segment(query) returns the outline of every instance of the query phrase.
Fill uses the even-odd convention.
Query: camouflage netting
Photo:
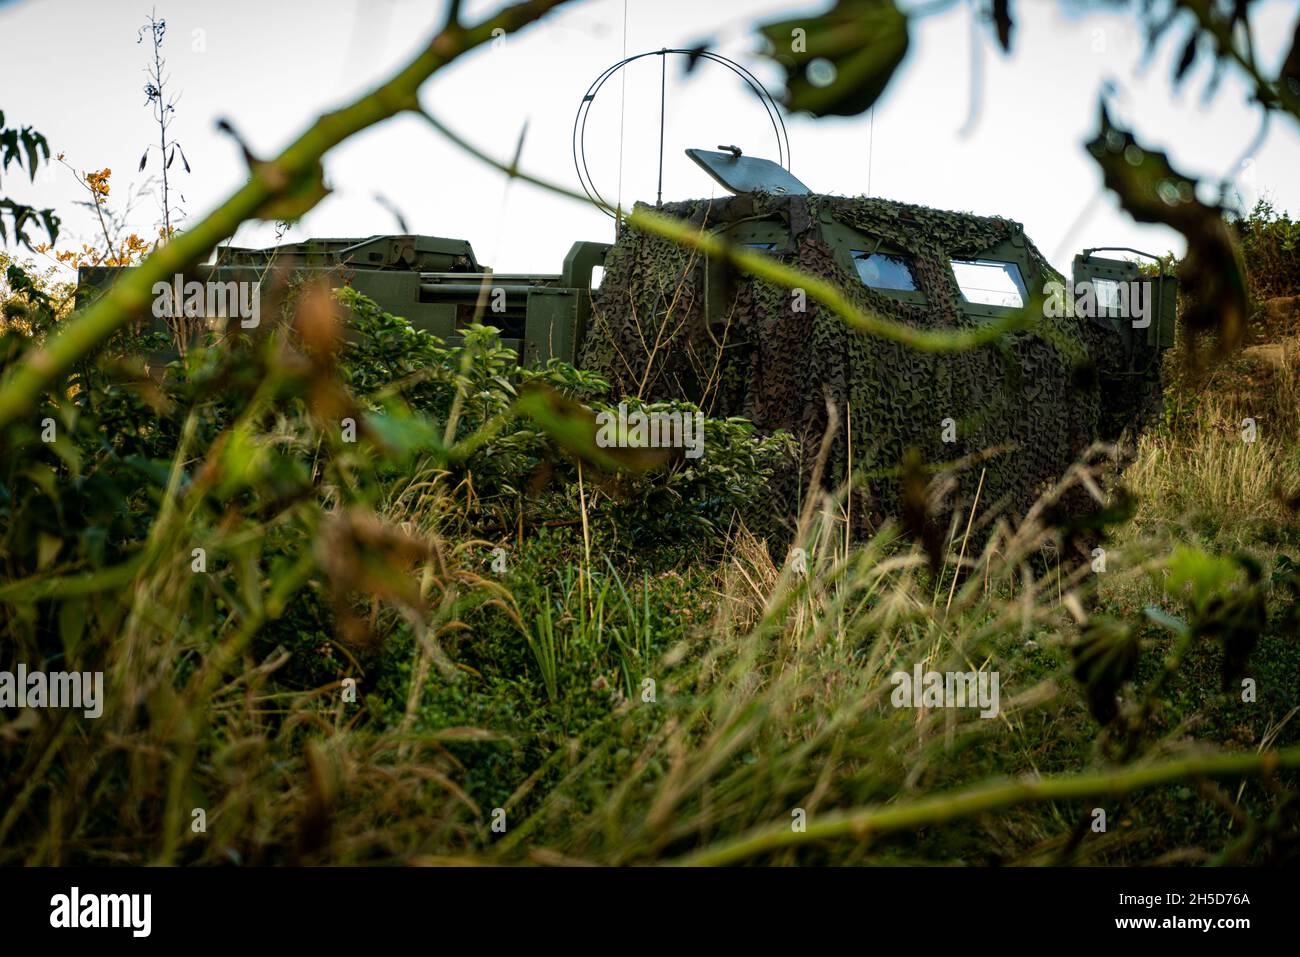
[[[850,417],[854,471],[896,474],[907,447],[916,447],[928,463],[949,463],[1008,444],[1013,448],[958,470],[959,487],[946,506],[969,504],[982,468],[987,468],[980,504],[1019,514],[1097,438],[1114,439],[1139,407],[1149,410],[1150,389],[1140,401],[1128,395],[1137,379],[1120,375],[1130,361],[1121,337],[1081,318],[1060,319],[1059,330],[1093,362],[1081,364],[1038,336],[1017,333],[990,347],[953,355],[927,354],[852,330],[830,310],[808,298],[805,312],[796,311],[791,291],[724,268],[687,248],[626,228],[610,256],[579,363],[608,377],[617,392],[649,399],[685,398],[698,403],[711,415],[743,415],[764,430],[788,429],[803,451],[780,493],[789,511],[806,485],[828,422],[827,399],[837,406],[839,419],[823,484],[833,488],[846,478],[850,451],[844,422]],[[1023,277],[1031,295],[1058,276],[1012,220],[946,212],[879,199],[749,194],[717,200],[667,204],[662,211],[716,230],[746,221],[778,220],[793,245],[775,250],[789,265],[836,282],[860,308],[924,329],[954,329],[992,320],[965,314],[948,257],[975,257],[1008,240],[1024,246],[1031,270]],[[904,302],[869,288],[837,262],[820,226],[833,219],[906,254],[925,304]],[[898,479],[882,476],[868,480],[854,504],[859,532],[898,512]],[[943,442],[943,421],[955,419],[957,442]],[[716,315],[706,315],[709,303],[722,304]]]

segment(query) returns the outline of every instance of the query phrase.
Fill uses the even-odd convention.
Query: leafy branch
[[[539,19],[566,0],[522,0],[471,26],[463,26],[454,15],[420,52],[380,86],[346,106],[323,115],[273,160],[250,162],[250,179],[206,218],[155,251],[136,268],[122,277],[99,299],[63,325],[39,348],[25,358],[0,385],[0,431],[7,427],[32,407],[39,393],[53,386],[82,358],[150,305],[154,284],[186,271],[249,218],[278,219],[305,214],[324,194],[321,156],[354,134],[403,111],[419,111],[418,91],[427,79],[465,53],[493,39],[495,30],[514,32]]]
[[[33,182],[40,163],[49,164],[50,152],[46,137],[29,126],[7,128],[4,124],[4,113],[0,110],[0,180],[13,162],[21,169],[25,166]],[[56,242],[61,221],[52,208],[38,209],[0,196],[0,243],[8,243],[9,231],[4,222],[4,212],[8,212],[15,241],[35,252],[35,248],[26,230],[28,224],[37,223],[45,230],[50,243]]]

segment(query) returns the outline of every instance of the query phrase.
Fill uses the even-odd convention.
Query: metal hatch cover
[[[723,187],[735,194],[762,192],[777,195],[806,195],[812,191],[782,166],[770,160],[741,155],[739,149],[732,152],[719,152],[691,148],[684,152]]]

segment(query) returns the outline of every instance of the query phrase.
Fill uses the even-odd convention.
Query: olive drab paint
[[[527,366],[543,365],[552,357],[571,361],[590,314],[592,271],[603,263],[609,244],[575,241],[557,274],[500,274],[479,263],[469,242],[422,235],[389,235],[358,238],[309,240],[266,249],[219,246],[213,262],[155,286],[148,331],[167,333],[179,323],[188,341],[238,332],[253,333],[271,318],[285,319],[304,278],[320,279],[334,287],[348,285],[376,302],[381,308],[454,345],[461,343],[463,330],[474,321],[500,329],[502,345],[515,351]],[[78,272],[78,308],[103,291],[123,267],[82,267]],[[161,363],[177,357],[174,349],[150,356]]]

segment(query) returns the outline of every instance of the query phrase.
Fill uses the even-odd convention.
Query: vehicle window
[[[974,260],[952,259],[951,265],[959,287],[966,300],[972,304],[1019,308],[1023,306],[1028,298],[1027,292],[1016,263],[993,260]]]
[[[1118,315],[1120,304],[1119,282],[1112,279],[1093,278],[1092,282],[1098,313],[1105,315]]]
[[[906,291],[916,291],[916,285],[910,267],[904,257],[879,253],[871,253],[861,250],[851,250],[852,256],[859,276],[865,285],[876,289]]]

